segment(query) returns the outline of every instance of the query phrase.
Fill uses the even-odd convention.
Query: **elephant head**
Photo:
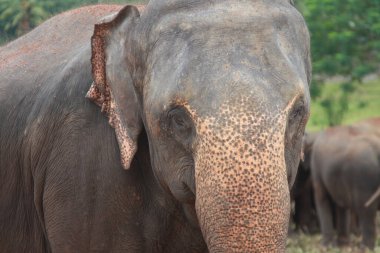
[[[264,1],[188,1],[182,0],[156,1],[152,0],[140,14],[138,9],[128,5],[110,21],[96,25],[92,41],[92,62],[94,83],[87,95],[106,112],[116,133],[119,144],[122,164],[127,170],[137,148],[137,136],[144,132],[148,137],[151,160],[155,176],[161,187],[183,205],[190,221],[198,222],[210,252],[266,252],[283,251],[285,247],[289,214],[289,186],[293,183],[301,152],[302,138],[309,113],[309,99],[308,84],[310,80],[309,35],[303,19],[288,0]]]

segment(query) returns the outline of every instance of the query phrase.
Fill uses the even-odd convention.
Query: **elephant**
[[[312,178],[317,211],[322,233],[322,244],[327,245],[335,242],[333,240],[334,235],[333,226],[333,211],[335,207],[337,238],[337,245],[342,246],[349,244],[350,222],[350,213],[357,215],[359,225],[362,236],[362,247],[374,248],[376,231],[375,230],[375,224],[376,212],[380,203],[378,199],[373,201],[372,205],[365,206],[366,202],[376,190],[380,183],[380,137],[373,131],[368,131],[368,127],[363,127],[359,125],[353,125],[351,126],[339,126],[326,129],[316,140],[313,146],[311,165]]]
[[[378,117],[374,117],[376,118],[370,118],[355,124],[356,126],[360,127],[362,131],[370,132],[375,134],[380,137],[380,118]],[[379,186],[375,193],[369,198],[365,204],[366,207],[370,206],[374,200],[376,200],[380,195],[380,186]]]
[[[370,118],[359,122],[355,124],[354,125],[358,127],[363,131],[370,132],[375,134],[378,136],[380,136],[380,117],[373,117],[375,118]]]
[[[0,248],[6,252],[285,252],[290,207],[289,187],[293,184],[301,152],[302,138],[310,109],[309,85],[311,76],[309,32],[303,18],[289,0],[219,1],[152,0],[145,7],[129,5],[124,7],[101,5],[81,8],[54,17],[24,36],[0,49],[0,167],[1,173],[0,194]]]
[[[296,231],[300,230],[304,233],[314,233],[319,232],[318,218],[314,201],[314,192],[312,184],[311,175],[311,160],[312,148],[313,144],[319,133],[320,132],[305,132],[303,139],[303,159],[300,161],[295,181],[293,186],[291,190],[291,198],[294,204],[294,209],[292,215],[292,219],[295,225],[295,229]]]

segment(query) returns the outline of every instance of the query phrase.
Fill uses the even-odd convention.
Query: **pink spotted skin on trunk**
[[[288,222],[286,218],[290,213],[289,194],[284,156],[284,135],[287,115],[295,99],[291,101],[285,109],[273,111],[265,115],[258,112],[265,111],[263,103],[260,107],[264,110],[253,111],[250,107],[252,99],[249,95],[242,95],[239,99],[225,103],[216,113],[208,117],[200,117],[197,112],[184,102],[183,104],[192,116],[196,123],[197,134],[195,163],[196,173],[197,200],[196,205],[197,213],[205,239],[209,247],[215,245],[214,252],[278,252],[285,251]],[[212,236],[218,234],[218,237]]]

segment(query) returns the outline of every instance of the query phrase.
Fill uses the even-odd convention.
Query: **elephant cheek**
[[[195,177],[196,183],[196,210],[201,228],[210,252],[285,252],[288,221],[290,209],[289,192],[284,154],[284,130],[282,118],[278,120],[277,128],[268,128],[267,132],[260,131],[260,135],[252,136],[247,135],[242,131],[229,131],[225,129],[221,132],[217,130],[205,130],[200,136],[195,163],[196,173]]]

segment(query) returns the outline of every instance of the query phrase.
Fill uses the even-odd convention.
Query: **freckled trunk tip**
[[[243,138],[234,138],[232,148],[228,147],[224,151],[220,151],[218,146],[208,146],[209,141],[200,149],[195,164],[195,176],[197,197],[196,202],[196,209],[201,228],[210,252],[284,252],[286,244],[290,211],[290,197],[285,162],[283,142],[279,141],[268,144],[262,141],[257,141],[254,146]]]
[[[208,174],[209,178],[205,181],[201,179],[197,178],[197,194],[196,207],[197,213],[206,242],[211,252],[284,252],[285,250],[289,216],[290,212],[290,201],[288,185],[286,177],[283,173],[272,174],[273,179],[265,179],[270,175],[260,172],[247,174],[242,174],[238,177],[231,174],[222,176],[219,174]],[[275,170],[280,171],[286,169],[276,168]],[[246,169],[240,168],[236,170],[243,171]],[[270,170],[267,166],[266,170]]]

